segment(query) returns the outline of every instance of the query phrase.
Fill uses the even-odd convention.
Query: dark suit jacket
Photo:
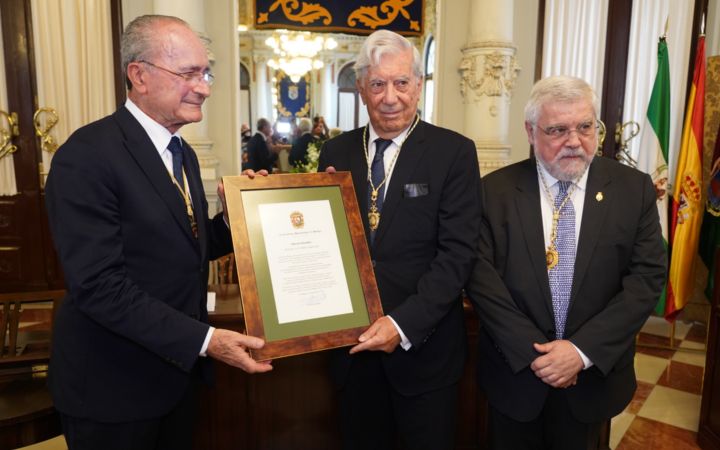
[[[406,395],[414,395],[453,384],[461,377],[466,354],[466,341],[461,291],[473,266],[479,229],[480,203],[480,174],[475,149],[472,141],[454,132],[421,121],[403,145],[387,189],[379,227],[370,251],[383,308],[398,324],[413,345],[409,352],[399,347],[390,355],[382,354],[383,365],[390,382],[397,391]],[[367,218],[367,164],[361,128],[343,134],[326,142],[320,154],[319,171],[331,165],[340,171],[351,171],[365,231],[369,237]],[[343,348],[334,367],[335,380],[342,385],[353,360]]]
[[[258,132],[249,140],[247,145],[248,159],[248,168],[258,171],[264,169],[271,173],[273,168],[273,165],[279,156],[269,150],[266,140],[262,134],[263,133]]]
[[[187,175],[199,232],[198,240],[192,234],[183,200],[146,132],[126,108],[121,107],[117,112],[77,130],[55,154],[46,189],[46,200],[52,233],[65,274],[68,295],[57,314],[50,367],[50,385],[55,405],[62,412],[72,416],[110,422],[128,421],[156,417],[166,413],[177,403],[189,383],[191,370],[198,365],[198,354],[208,331],[206,302],[208,261],[232,250],[230,235],[220,215],[209,221],[197,157],[188,144],[184,143]],[[200,365],[209,364],[204,357]]]
[[[633,364],[634,338],[659,298],[665,280],[666,260],[656,206],[656,194],[649,176],[606,158],[596,157],[590,165],[565,336],[589,357],[594,366],[579,373],[577,385],[564,389],[574,416],[583,422],[597,422],[619,414],[630,400],[636,387]],[[553,311],[546,265],[538,182],[534,160],[526,160],[492,173],[483,179],[483,219],[480,243],[480,255],[467,289],[478,312],[482,328],[480,335],[479,382],[493,407],[518,421],[528,421],[539,415],[550,387],[536,377],[528,365],[539,355],[533,349],[533,342],[544,343],[555,339]]]
[[[296,139],[291,148],[289,155],[288,161],[290,166],[294,166],[299,163],[302,164],[307,164],[308,145],[315,139],[311,133],[306,133]]]

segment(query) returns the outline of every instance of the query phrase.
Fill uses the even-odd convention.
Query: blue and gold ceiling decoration
[[[254,0],[256,29],[290,29],[320,32],[339,32],[353,34],[367,35],[378,29],[388,29],[406,36],[421,36],[423,29],[423,0],[319,0],[312,2],[297,0]]]

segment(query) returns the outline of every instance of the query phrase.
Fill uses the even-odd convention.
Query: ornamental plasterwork
[[[461,93],[466,101],[477,100],[482,96],[495,97],[511,97],[520,67],[514,55],[506,55],[496,52],[484,55],[465,55],[461,61],[459,69],[461,76]],[[470,91],[474,92],[473,96]]]

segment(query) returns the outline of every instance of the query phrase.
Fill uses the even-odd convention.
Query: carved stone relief
[[[462,58],[459,69],[461,76],[460,90],[466,102],[479,100],[482,96],[495,97],[511,97],[517,76],[521,69],[514,55],[507,55],[497,51],[487,54],[474,54],[466,55]]]

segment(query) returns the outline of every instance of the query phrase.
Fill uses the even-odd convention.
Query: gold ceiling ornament
[[[266,39],[265,44],[271,48],[276,56],[268,61],[268,66],[274,69],[279,69],[286,73],[295,84],[309,71],[322,68],[325,64],[317,56],[322,50],[334,50],[337,46],[337,42],[332,38],[326,38],[307,32],[278,30]]]
[[[37,109],[33,117],[33,121],[36,134],[40,139],[41,147],[42,150],[53,154],[59,147],[54,138],[49,134],[51,129],[58,123],[59,119],[58,115],[55,109],[47,107]]]
[[[369,28],[374,29],[385,26],[393,22],[397,17],[400,14],[410,22],[410,29],[419,32],[420,30],[419,22],[415,20],[411,20],[411,16],[405,8],[413,3],[416,0],[387,0],[380,5],[379,10],[387,17],[381,18],[378,12],[378,6],[362,6],[353,11],[348,17],[347,22],[349,26],[355,27],[358,21]]]
[[[301,3],[296,0],[276,0],[270,7],[267,12],[260,12],[258,16],[258,24],[267,23],[269,20],[269,14],[275,11],[278,7],[282,7],[283,13],[288,20],[301,23],[305,25],[315,22],[316,20],[323,19],[323,24],[327,26],[332,22],[332,15],[327,9],[318,4],[302,2]]]

